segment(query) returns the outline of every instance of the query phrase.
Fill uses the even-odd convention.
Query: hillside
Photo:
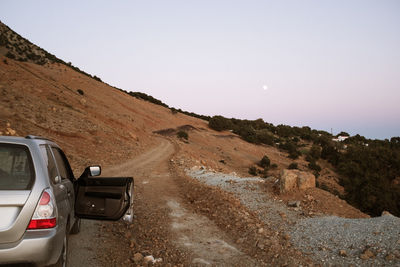
[[[110,255],[97,255],[106,267],[112,256],[114,264],[128,266],[138,262],[133,257],[138,254],[150,254],[163,258],[164,263],[190,265],[197,264],[196,259],[205,259],[218,265],[234,257],[233,265],[248,263],[263,266],[266,262],[281,265],[287,264],[292,265],[317,263],[322,259],[311,256],[296,246],[288,231],[302,219],[332,215],[347,218],[369,218],[365,214],[329,192],[316,188],[282,194],[277,193],[276,181],[282,170],[288,168],[291,163],[296,162],[300,170],[311,172],[303,155],[295,160],[289,158],[290,152],[275,146],[250,143],[231,131],[216,131],[210,128],[208,122],[132,96],[104,83],[98,78],[85,73],[32,44],[0,22],[0,135],[11,135],[24,136],[30,134],[44,136],[56,141],[65,151],[76,176],[88,165],[100,163],[108,175],[134,175],[136,196],[135,203],[136,217],[134,225],[114,224],[103,224],[96,226],[99,231],[112,234],[99,235],[103,243],[109,244]],[[319,183],[339,195],[344,193],[343,187],[338,184],[339,177],[327,161],[321,160]],[[269,170],[265,178],[240,179],[249,176],[249,167],[256,166],[265,154],[276,167]],[[230,177],[217,185],[205,182],[190,172],[199,171],[209,177]],[[201,244],[207,244],[214,235],[222,242],[215,242],[216,259],[212,259]],[[363,244],[354,254],[347,263],[359,263],[359,256],[369,244]],[[374,252],[380,263],[384,262],[388,252]],[[390,253],[395,261],[400,242],[396,242]],[[288,207],[288,202],[299,199],[301,207]],[[177,137],[179,130],[188,133],[188,141]],[[257,194],[257,205],[247,199],[253,194]],[[242,183],[246,183],[238,193],[234,187]],[[310,149],[311,143],[302,141],[305,148]],[[197,228],[202,228],[205,232],[198,237]],[[337,256],[337,250],[346,248],[336,248],[330,252]],[[185,214],[185,221],[175,214]],[[174,227],[184,224],[184,229]],[[186,236],[189,242],[181,241]],[[236,248],[230,251],[228,245]],[[387,249],[385,241],[382,245]]]

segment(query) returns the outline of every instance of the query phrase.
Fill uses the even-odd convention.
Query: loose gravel
[[[290,232],[292,242],[306,254],[311,254],[316,261],[324,265],[328,266],[334,263],[341,266],[355,265],[356,266],[400,266],[399,253],[400,255],[400,218],[390,215],[365,219],[351,219],[335,217],[336,216],[304,219],[299,221]],[[363,253],[367,249],[372,252],[369,259],[362,259],[360,258]],[[340,250],[344,251],[342,257],[340,254]],[[386,258],[392,258],[392,260]]]
[[[364,219],[349,219],[332,216],[326,217],[305,218],[300,215],[301,213],[288,208],[285,204],[261,189],[260,185],[266,180],[258,177],[238,177],[235,173],[230,175],[208,171],[203,168],[193,168],[186,171],[189,176],[205,184],[218,187],[228,192],[235,194],[244,206],[257,213],[263,222],[275,228],[279,231],[283,230],[288,234],[293,245],[306,255],[310,256],[316,263],[325,266],[400,266],[400,218],[390,215],[380,217]]]

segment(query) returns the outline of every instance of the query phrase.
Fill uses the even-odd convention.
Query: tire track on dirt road
[[[175,146],[169,141],[159,137],[160,143],[153,148],[133,159],[103,171],[105,176],[135,176],[135,198],[134,202],[135,218],[133,224],[129,227],[125,227],[120,222],[120,229],[109,225],[110,230],[115,232],[114,236],[121,236],[130,239],[130,243],[120,241],[116,248],[111,248],[113,257],[122,265],[132,265],[134,253],[140,253],[144,256],[150,254],[157,258],[163,258],[163,265],[170,265],[180,264],[192,266],[216,265],[221,266],[254,266],[255,264],[251,258],[236,248],[232,239],[224,232],[216,226],[214,222],[203,215],[193,212],[181,197],[177,183],[173,173],[169,168],[169,159],[176,153]]]

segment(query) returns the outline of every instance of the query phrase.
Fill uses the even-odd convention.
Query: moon
[[[268,90],[268,86],[267,85],[263,85],[263,88],[266,92]]]

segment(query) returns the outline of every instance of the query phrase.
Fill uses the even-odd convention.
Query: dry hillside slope
[[[173,266],[178,264],[197,266],[210,264],[223,266],[308,265],[318,264],[335,263],[349,265],[362,263],[360,256],[364,249],[374,248],[372,243],[352,248],[315,245],[315,249],[320,248],[325,254],[318,258],[318,253],[294,245],[296,234],[291,232],[298,222],[308,218],[332,215],[349,218],[367,218],[368,216],[326,191],[316,188],[282,194],[277,193],[276,181],[281,170],[287,168],[291,162],[287,154],[274,147],[250,144],[230,132],[218,132],[210,129],[207,122],[130,96],[77,70],[50,56],[18,35],[13,34],[0,23],[0,124],[0,135],[13,135],[24,136],[28,134],[44,136],[56,141],[65,151],[77,177],[86,165],[101,164],[107,175],[131,175],[135,177],[135,203],[136,217],[133,226],[122,223],[104,223],[89,225],[95,233],[92,252],[99,246],[105,247],[107,252],[97,256],[99,260],[96,264],[120,266],[141,265],[141,256],[150,255],[162,260],[163,265]],[[269,179],[246,178],[249,167],[258,163],[265,154],[277,167],[269,172]],[[396,250],[400,245],[399,240],[396,245],[386,243],[382,252],[372,251],[379,261],[375,263],[372,258],[367,264],[385,264],[385,256],[389,257],[386,264],[399,263]],[[323,164],[322,178],[333,183],[336,176],[328,164]],[[187,141],[177,138],[176,133],[180,130],[185,130],[189,137]],[[308,170],[306,161],[301,158],[296,160],[301,170]],[[295,199],[301,203],[300,207],[288,207],[287,203]],[[347,250],[348,258],[342,255],[336,260],[339,250]],[[28,58],[28,52],[39,56]],[[10,58],[9,52],[17,55]],[[73,242],[78,246],[79,238]]]

